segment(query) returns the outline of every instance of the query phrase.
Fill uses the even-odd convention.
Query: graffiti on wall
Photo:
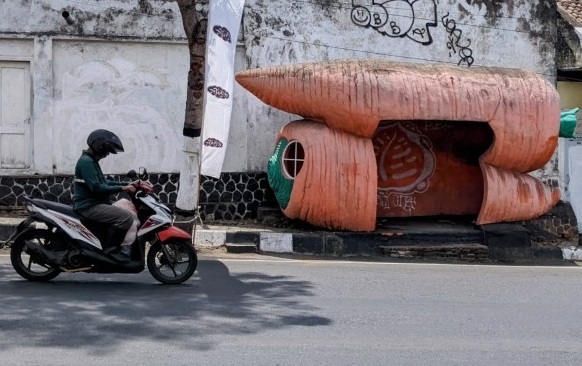
[[[445,28],[447,33],[447,47],[449,50],[449,57],[451,57],[455,54],[459,56],[460,60],[458,61],[458,65],[465,65],[469,67],[473,64],[474,60],[472,56],[473,52],[470,47],[471,43],[471,40],[463,36],[463,32],[458,28],[455,20],[449,18],[449,13],[448,13],[440,19]]]
[[[436,0],[389,0],[381,3],[382,0],[352,0],[351,20],[355,25],[367,28],[373,28],[381,34],[388,37],[401,38],[406,37],[422,45],[431,45],[433,41],[429,27],[438,27]],[[450,18],[449,12],[439,20],[445,28],[447,41],[446,46],[449,51],[449,57],[459,57],[456,65],[469,67],[474,63],[473,52],[471,48],[471,40],[466,37],[458,26],[455,20]]]
[[[390,209],[399,208],[406,212],[413,212],[416,208],[416,197],[412,195],[408,194],[409,195],[394,193],[394,192],[386,194],[379,192],[378,197],[377,203],[380,208],[388,210]]]
[[[433,42],[429,27],[437,27],[436,7],[435,0],[390,0],[383,3],[378,3],[374,0],[368,0],[368,4],[361,0],[352,0],[353,7],[351,13],[351,18],[354,24],[363,27],[371,27],[383,35],[391,37],[407,37],[414,41],[427,46]]]
[[[414,211],[416,204],[416,194],[427,192],[430,185],[430,179],[434,174],[436,167],[436,160],[431,141],[419,130],[418,126],[412,123],[399,123],[390,124],[379,128],[373,140],[375,153],[378,166],[378,206],[383,209],[400,208],[407,212]]]

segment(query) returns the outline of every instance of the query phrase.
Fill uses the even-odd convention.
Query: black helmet
[[[103,129],[99,129],[90,133],[87,139],[87,143],[98,157],[105,157],[108,153],[117,154],[117,152],[125,152],[121,141],[117,135],[110,131]]]

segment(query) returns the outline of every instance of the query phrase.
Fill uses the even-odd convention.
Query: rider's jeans
[[[133,222],[133,217],[128,211],[112,205],[104,204],[100,204],[78,212],[83,217],[89,220],[104,224],[110,225],[120,230],[127,231],[131,226]]]

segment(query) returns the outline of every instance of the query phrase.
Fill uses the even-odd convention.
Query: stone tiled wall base
[[[559,201],[557,205],[549,212],[536,219],[524,222],[524,224],[530,233],[531,237],[533,243],[541,243],[559,246],[565,242],[578,241],[579,235],[579,231],[575,214],[569,202]]]
[[[219,179],[202,176],[199,203],[201,207],[201,218],[208,221],[219,220],[235,220],[257,218],[257,207],[272,199],[272,192],[268,186],[266,173],[224,173]],[[34,198],[41,198],[65,204],[72,204],[72,195],[71,188],[73,181],[73,176],[29,176],[25,177],[0,177],[0,209],[7,210],[21,209],[23,201],[25,195]],[[174,207],[177,197],[179,174],[150,174],[149,180],[159,197],[161,202]],[[108,179],[119,180],[129,180],[120,176],[108,176]]]
[[[201,182],[201,187],[199,203],[201,212],[200,213],[202,220],[212,221],[223,220],[235,220],[256,218],[258,208],[266,202],[271,200],[270,196],[272,192],[269,187],[266,173],[223,173],[219,179],[203,176]]]
[[[62,203],[67,204],[72,204],[71,187],[74,178],[70,176],[33,176],[29,177],[0,177],[0,206],[3,208],[17,208],[21,206],[25,195],[34,198],[40,198]]]
[[[65,204],[72,204],[72,189],[73,176],[32,176],[30,177],[4,177],[0,178],[0,207],[5,209],[10,208],[17,208],[21,206],[25,195],[34,198],[41,198]],[[172,205],[176,202],[179,178],[179,174],[150,174],[149,180],[159,197],[161,202]],[[128,178],[117,176],[107,176],[108,179],[128,181]]]

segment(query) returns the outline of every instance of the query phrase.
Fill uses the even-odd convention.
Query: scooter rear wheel
[[[150,247],[147,257],[147,264],[149,272],[155,279],[164,284],[179,284],[189,279],[197,268],[197,256],[193,246],[188,240],[175,239],[171,239],[163,243],[157,242]]]
[[[51,280],[61,273],[59,270],[52,268],[45,264],[33,254],[27,253],[26,245],[26,241],[31,241],[49,250],[53,249],[52,241],[53,233],[45,229],[35,229],[27,232],[18,237],[12,245],[10,255],[12,266],[19,275],[30,281],[42,282]]]

